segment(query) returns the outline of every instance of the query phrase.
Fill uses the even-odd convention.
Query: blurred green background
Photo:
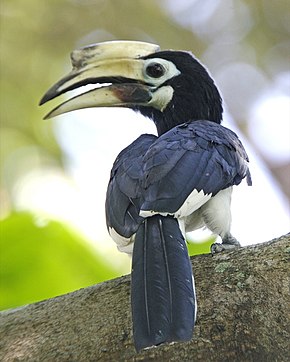
[[[30,194],[34,193],[36,176],[53,175],[64,181],[64,187],[77,189],[74,177],[69,167],[70,157],[59,141],[54,122],[42,121],[45,111],[51,109],[51,105],[41,110],[37,105],[44,92],[70,69],[69,54],[73,49],[92,43],[116,39],[142,40],[157,43],[163,48],[190,50],[208,66],[214,76],[220,80],[229,111],[239,128],[277,182],[281,192],[289,197],[289,157],[274,158],[255,142],[261,135],[251,134],[247,120],[249,110],[261,94],[278,87],[283,92],[289,91],[289,83],[284,81],[289,74],[289,1],[251,0],[222,1],[174,0],[49,0],[2,0],[0,7],[0,69],[1,75],[0,92],[1,140],[0,144],[1,172],[0,194],[1,210],[0,239],[0,309],[18,306],[51,297],[128,273],[130,269],[130,259],[111,248],[107,239],[96,242],[64,216],[37,207],[23,196],[24,185],[30,185]],[[200,244],[190,245],[190,254],[208,252],[212,239]],[[104,206],[100,200],[92,200],[101,210]],[[71,209],[75,205],[72,197],[68,197]],[[52,193],[47,195],[52,201],[57,196]],[[42,193],[50,192],[43,186]],[[87,212],[85,205],[82,213]],[[241,75],[247,69],[252,70]],[[275,120],[279,127],[279,119]],[[92,163],[90,167],[98,167]]]

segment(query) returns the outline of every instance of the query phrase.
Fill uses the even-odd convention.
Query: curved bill
[[[40,105],[62,94],[67,92],[89,84],[93,84],[102,85],[110,83],[112,85],[100,87],[77,96],[61,104],[48,114],[45,118],[50,118],[63,113],[78,109],[91,107],[140,105],[145,104],[150,101],[152,88],[144,84],[143,72],[144,64],[142,57],[158,51],[160,47],[154,44],[131,41],[112,41],[89,46],[72,52],[71,57],[73,68],[71,72],[60,80],[47,91],[40,101]]]
[[[64,102],[55,108],[44,117],[44,119],[48,119],[70,111],[94,107],[122,107],[138,105],[146,105],[152,100],[152,94],[149,87],[141,84],[132,84],[124,84],[112,85],[91,90],[85,93],[76,96]]]

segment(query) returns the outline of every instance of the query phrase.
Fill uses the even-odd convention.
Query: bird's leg
[[[211,254],[213,255],[220,252],[227,250],[233,250],[233,249],[241,247],[241,246],[237,239],[233,237],[230,233],[227,233],[222,239],[222,243],[215,243],[211,245]]]
[[[200,211],[205,225],[215,234],[220,236],[222,240],[222,243],[215,243],[211,245],[211,255],[227,250],[231,250],[235,248],[240,247],[240,243],[232,236],[230,232],[231,222],[231,212],[230,207],[231,201],[232,187],[220,191],[220,192],[213,197],[201,207]]]

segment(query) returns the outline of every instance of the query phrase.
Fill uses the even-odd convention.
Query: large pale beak
[[[109,106],[124,106],[145,105],[149,103],[152,97],[150,85],[145,84],[143,75],[144,63],[143,57],[159,50],[159,46],[149,43],[130,41],[112,41],[89,46],[72,52],[71,59],[73,68],[71,72],[59,81],[49,89],[40,101],[40,105],[64,93],[89,84],[96,84],[97,88],[76,96],[61,104],[49,113],[45,118],[50,118],[64,113],[83,108]]]

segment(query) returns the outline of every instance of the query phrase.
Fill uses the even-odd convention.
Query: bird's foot
[[[228,250],[233,250],[233,249],[241,247],[240,243],[232,236],[230,234],[222,239],[222,243],[216,243],[212,244],[210,249],[212,255]]]

